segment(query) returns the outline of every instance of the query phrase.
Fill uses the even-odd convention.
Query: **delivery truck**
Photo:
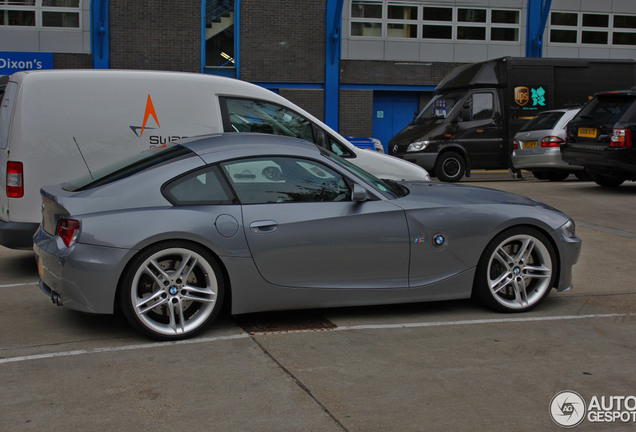
[[[557,108],[583,105],[597,92],[611,89],[632,87],[636,82],[636,62],[632,59],[620,60],[504,57],[497,59],[460,66],[451,71],[438,85],[431,100],[415,119],[388,142],[388,153],[419,165],[443,181],[455,182],[470,174],[472,169],[512,169],[511,159],[513,136],[525,122],[542,112]]]

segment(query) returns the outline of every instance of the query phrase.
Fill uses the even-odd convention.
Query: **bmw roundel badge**
[[[438,246],[442,246],[445,244],[446,240],[443,234],[439,233],[438,233],[433,236],[433,241],[434,245]]]

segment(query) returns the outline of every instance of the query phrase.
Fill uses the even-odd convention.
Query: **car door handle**
[[[273,220],[263,220],[261,221],[257,221],[253,222],[249,225],[252,232],[257,233],[268,233],[275,232],[278,228],[278,223]]]

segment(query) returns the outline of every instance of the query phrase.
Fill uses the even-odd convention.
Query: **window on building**
[[[487,8],[472,8],[430,5],[421,5],[422,2],[389,0],[351,0],[351,17],[350,36],[357,37],[406,38],[410,39],[476,41],[519,41],[520,27],[520,10],[491,9]]]
[[[206,68],[217,69],[212,73],[234,76],[236,63],[235,56],[235,34],[234,1],[222,0],[214,0],[206,2],[205,33],[205,64]],[[223,69],[230,70],[224,74]]]
[[[549,42],[557,44],[600,45],[606,46],[611,45],[629,45],[636,46],[636,15],[565,12],[553,11],[550,15]]]
[[[81,0],[0,0],[0,26],[26,27],[41,28],[67,28],[65,29],[81,28]]]

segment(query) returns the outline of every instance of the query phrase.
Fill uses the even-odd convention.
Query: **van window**
[[[472,99],[471,104],[472,109],[471,116],[471,120],[484,120],[492,118],[494,108],[493,93],[474,93],[471,98]]]
[[[280,105],[260,100],[240,98],[221,97],[221,104],[223,111],[225,132],[257,132],[289,136],[304,139],[311,142],[315,142],[312,124],[309,120],[294,112]]]
[[[8,146],[9,127],[14,107],[15,97],[18,85],[13,82],[9,82],[6,87],[4,97],[1,102],[0,107],[0,149],[4,149]]]
[[[465,93],[450,93],[448,94],[443,94],[435,96],[416,118],[416,121],[420,120],[439,119],[447,118],[458,102],[464,97]]]

